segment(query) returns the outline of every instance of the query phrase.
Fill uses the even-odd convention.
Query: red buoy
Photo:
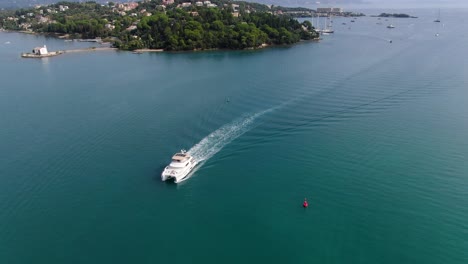
[[[305,208],[309,207],[308,206],[308,203],[306,199],[304,199],[303,206]]]

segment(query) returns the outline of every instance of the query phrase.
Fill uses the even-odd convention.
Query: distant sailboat
[[[321,33],[321,31],[319,23],[319,15],[316,13],[315,19],[316,17],[316,23],[314,23],[314,25],[315,31]]]
[[[433,21],[435,22],[441,22],[440,17],[440,10],[439,8],[438,15],[438,16],[436,20]]]
[[[438,11],[438,16],[436,20],[433,21],[439,23],[441,22],[440,17],[440,8]],[[439,36],[439,32],[437,32],[441,29],[439,28],[441,27],[437,26],[437,31],[435,35],[437,37]],[[442,26],[444,26],[443,23]]]
[[[386,27],[390,29],[396,28],[395,27],[392,22],[393,22],[393,17],[391,23]]]
[[[331,17],[329,17],[331,16],[327,17],[325,27],[322,31],[323,34],[327,34],[334,33],[334,29],[333,31],[332,27],[329,22],[331,21]]]

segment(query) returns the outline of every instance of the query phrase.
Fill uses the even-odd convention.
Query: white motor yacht
[[[188,153],[184,150],[180,150],[182,151],[173,155],[171,163],[167,166],[165,168],[161,175],[162,181],[165,181],[169,179],[174,179],[174,183],[178,183],[184,180],[197,164],[197,161]]]

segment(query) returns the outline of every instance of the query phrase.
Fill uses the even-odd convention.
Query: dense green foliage
[[[296,20],[284,17],[280,17],[265,13],[258,13],[244,14],[241,19],[234,18],[229,11],[212,8],[200,8],[196,10],[198,15],[194,16],[180,9],[175,9],[166,13],[158,13],[152,16],[142,18],[134,33],[142,38],[137,39],[127,38],[117,45],[123,49],[134,49],[145,47],[156,49],[177,50],[210,49],[216,48],[235,49],[255,48],[265,44],[291,44],[303,39],[311,39],[317,36],[311,26],[308,22],[301,24]]]
[[[36,31],[53,33],[74,34],[80,34],[82,38],[87,38],[106,37],[112,35],[111,31],[106,29],[105,26],[110,19],[123,19],[123,18],[111,12],[109,6],[103,6],[94,2],[78,3],[60,2],[52,6],[58,9],[59,5],[68,5],[70,9],[65,12],[59,12],[51,15],[51,18],[56,22],[36,27]],[[134,21],[129,17],[127,17],[129,21],[122,24],[130,24]]]
[[[37,9],[17,10],[14,15],[19,21],[11,21],[3,19],[2,26],[8,29],[17,30],[26,24],[30,30],[37,32],[67,34],[83,38],[110,37],[116,38],[115,46],[121,49],[130,50],[144,48],[172,50],[234,49],[256,48],[265,45],[278,45],[295,43],[301,40],[309,40],[319,36],[308,21],[301,23],[287,16],[274,15],[269,12],[257,11],[256,9],[268,9],[264,5],[239,2],[239,12],[234,16],[232,6],[224,0],[212,0],[218,7],[209,8],[205,6],[199,7],[194,5],[188,8],[177,8],[177,4],[187,0],[176,0],[176,3],[165,8],[161,6],[162,0],[153,1],[141,2],[137,8],[124,12],[111,2],[105,5],[98,4],[94,2],[77,3],[63,2]],[[59,12],[59,6],[69,6],[68,10]]]
[[[15,12],[10,10],[3,10],[1,11],[0,12],[0,28],[2,28],[12,30],[18,30],[20,29],[17,22],[16,21],[8,20],[8,17],[12,17],[15,16]]]

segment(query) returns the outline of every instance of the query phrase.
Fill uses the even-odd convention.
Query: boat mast
[[[315,28],[316,32],[320,33],[319,16],[318,7],[317,5],[315,14],[316,18],[316,24]]]
[[[439,7],[438,13],[438,17],[437,18],[434,22],[441,22],[440,17],[440,9]]]

